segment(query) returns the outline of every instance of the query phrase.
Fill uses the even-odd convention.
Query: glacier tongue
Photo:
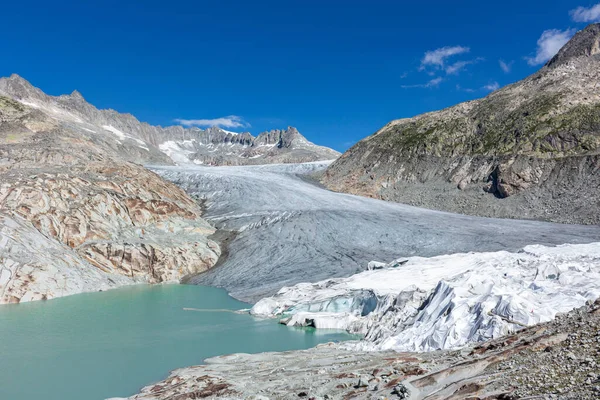
[[[348,345],[363,350],[425,351],[458,348],[472,342],[482,341],[510,333],[522,327],[550,320],[559,312],[566,312],[600,296],[600,243],[548,247],[539,245],[528,246],[515,253],[507,252],[461,253],[427,258],[419,257],[397,260],[380,269],[365,271],[346,278],[329,279],[312,284],[304,283],[282,289],[274,296],[260,300],[250,312],[258,316],[282,316],[285,324],[341,329],[364,334],[364,340]]]
[[[379,200],[331,192],[320,187],[310,178],[297,175],[323,170],[327,162],[314,163],[236,167],[168,167],[152,168],[158,174],[176,184],[194,197],[205,200],[206,212],[204,218],[212,222],[218,229],[237,233],[228,245],[228,255],[218,267],[191,279],[191,283],[223,287],[235,298],[254,303],[260,299],[274,294],[284,286],[291,286],[301,282],[315,282],[326,279],[348,276],[364,270],[370,260],[390,261],[400,256],[432,256],[472,251],[516,251],[529,244],[551,245],[600,241],[600,227],[550,224],[542,222],[477,218],[422,209]],[[430,285],[432,289],[440,278],[437,272]],[[381,264],[373,263],[372,269],[381,268]]]

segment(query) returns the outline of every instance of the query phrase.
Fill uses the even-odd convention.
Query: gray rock
[[[406,386],[402,384],[399,384],[393,387],[392,394],[398,395],[398,398],[402,399],[406,399],[410,397],[410,392]]]
[[[361,375],[359,378],[357,385],[359,387],[367,387],[369,386],[369,382],[372,377],[368,375]]]

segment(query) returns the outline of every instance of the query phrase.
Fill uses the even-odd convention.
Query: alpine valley
[[[390,123],[343,153],[312,143],[291,126],[254,135],[215,128],[156,127],[116,111],[96,109],[78,92],[50,97],[18,75],[0,79],[0,304],[0,328],[3,357],[11,364],[0,364],[0,393],[18,394],[24,384],[36,398],[96,399],[114,384],[113,399],[190,400],[204,398],[251,399],[512,399],[523,398],[598,399],[600,395],[600,94],[600,23],[579,31],[540,71],[481,99]],[[53,392],[81,382],[77,376],[41,378],[65,365],[82,361],[104,367],[98,387]],[[41,337],[33,358],[22,361],[30,340]],[[21,381],[12,376],[23,367],[40,377]],[[52,330],[46,337],[47,326],[68,330],[68,341]],[[96,345],[100,351],[73,354],[74,349]],[[172,370],[174,361],[200,364]],[[131,367],[129,354],[135,354],[145,361]],[[83,367],[71,369],[71,374],[94,375]],[[239,352],[288,351],[226,355],[230,348]],[[44,352],[57,350],[61,357],[46,357]],[[85,295],[133,284],[140,286]],[[142,286],[161,283],[184,283],[189,285]]]

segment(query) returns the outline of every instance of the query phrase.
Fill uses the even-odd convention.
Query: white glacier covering
[[[303,283],[281,289],[275,296],[260,300],[251,310],[252,315],[268,317],[283,316],[283,322],[289,325],[344,329],[365,335],[364,340],[350,345],[363,350],[427,351],[458,348],[470,343],[498,337],[512,332],[520,328],[553,319],[558,312],[566,312],[600,296],[600,243],[552,246],[528,245],[520,251],[511,253],[506,251],[456,254],[433,257],[412,257],[387,264],[383,269],[368,270],[346,278],[329,279],[312,284]]]
[[[423,256],[427,257],[474,251],[517,251],[530,244],[555,245],[559,244],[600,242],[600,226],[554,224],[537,221],[507,220],[475,217],[416,208],[406,205],[329,191],[314,184],[314,180],[298,175],[324,170],[329,162],[233,167],[184,166],[151,168],[158,174],[176,184],[193,196],[205,200],[206,212],[204,216],[219,229],[237,233],[228,245],[228,256],[220,266],[192,279],[191,283],[223,287],[235,298],[254,303],[263,298],[276,294],[279,289],[302,282],[316,282],[326,279],[345,277],[363,271],[371,260],[390,262],[399,257]],[[381,268],[381,263],[372,263],[372,269]],[[439,278],[434,277],[433,287]]]
[[[194,144],[195,140],[185,140],[180,142],[170,141],[166,141],[162,143],[158,146],[160,150],[173,160],[176,164],[184,164],[189,163],[189,155],[195,152],[194,148]]]

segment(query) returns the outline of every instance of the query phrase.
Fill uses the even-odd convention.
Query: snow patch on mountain
[[[184,141],[177,142],[173,141],[166,141],[162,143],[158,146],[160,151],[164,153],[176,163],[179,164],[184,164],[189,163],[189,155],[195,152],[193,149],[194,140],[188,140]]]
[[[149,149],[144,141],[143,141],[125,133],[114,127],[110,125],[103,125],[102,128],[112,133],[118,137],[122,140],[130,139],[138,143],[138,147],[142,148],[145,150],[149,151]]]
[[[330,279],[312,284],[303,283],[281,289],[276,295],[259,301],[251,310],[252,315],[270,317],[281,316],[283,323],[296,326],[313,326],[317,328],[339,328],[366,335],[364,340],[351,346],[364,350],[426,351],[458,348],[473,342],[483,341],[511,333],[523,327],[551,320],[558,313],[570,311],[600,296],[600,243],[550,247],[538,245],[527,246],[517,253],[508,252],[462,253],[427,258],[415,257],[400,259],[385,265],[371,264],[372,268],[382,268],[362,272],[346,278]]]
[[[46,113],[50,116],[56,119],[62,120],[66,120],[75,122],[79,123],[83,123],[83,120],[77,116],[59,107],[54,104],[46,104],[41,102],[37,102],[32,100],[16,99],[18,101],[22,104],[26,106],[41,110]]]

